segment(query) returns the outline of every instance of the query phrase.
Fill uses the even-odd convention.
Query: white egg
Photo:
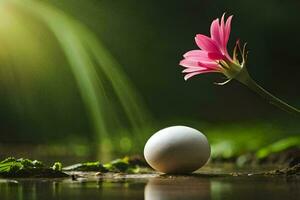
[[[208,160],[210,156],[210,146],[206,137],[199,131],[195,129],[189,127],[183,126],[173,126],[161,130],[152,135],[147,142],[144,148],[144,155],[146,160],[151,167],[160,172],[167,173],[187,173],[192,172],[198,169],[204,165]]]

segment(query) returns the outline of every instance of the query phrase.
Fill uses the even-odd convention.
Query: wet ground
[[[276,200],[300,199],[300,180],[298,176],[277,176],[255,175],[252,174],[265,169],[251,169],[235,170],[235,174],[224,166],[222,167],[205,168],[192,175],[163,175],[155,173],[139,174],[107,174],[103,175],[94,173],[76,173],[75,179],[70,178],[62,179],[0,179],[0,200],[38,200],[67,199],[74,200],[78,199],[83,200],[95,199],[110,200],[130,200],[140,199],[153,200],[171,200],[176,199],[199,200],[214,199],[212,200],[225,199],[232,200],[236,199],[251,200],[269,199]]]

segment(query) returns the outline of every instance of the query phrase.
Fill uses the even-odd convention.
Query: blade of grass
[[[133,138],[140,138],[140,131],[149,120],[148,113],[144,106],[135,89],[128,79],[118,63],[91,31],[79,22],[68,16],[61,11],[43,2],[32,0],[12,0],[15,4],[27,10],[35,15],[43,21],[55,35],[63,50],[69,63],[78,85],[82,97],[84,101],[90,117],[93,122],[96,134],[96,143],[103,139],[107,138],[109,129],[107,121],[107,116],[105,113],[107,107],[114,107],[107,95],[100,75],[103,74],[112,86],[114,92],[119,100],[134,131],[132,133]]]

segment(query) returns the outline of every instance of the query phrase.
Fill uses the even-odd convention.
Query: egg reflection
[[[169,178],[159,177],[155,178],[149,180],[145,188],[145,193],[144,191],[145,199],[146,200],[180,200],[184,199],[193,200],[201,200],[210,199],[210,182],[208,179],[197,177],[183,177]]]

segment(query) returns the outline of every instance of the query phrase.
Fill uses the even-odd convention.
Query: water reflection
[[[270,199],[274,200],[291,199],[299,199],[300,191],[299,179],[294,178],[276,177],[267,177],[263,176],[249,177],[245,176],[239,177],[228,176],[224,177],[192,176],[171,176],[139,175],[133,176],[124,176],[124,178],[117,178],[113,177],[105,179],[100,179],[97,177],[87,179],[83,178],[73,181],[70,179],[30,179],[8,180],[0,179],[0,199],[3,200],[55,200],[59,199],[68,200],[83,200],[87,199],[116,200],[180,200],[184,199],[191,200],[206,200],[210,199],[215,200],[230,200],[235,199],[252,200],[254,199],[259,200]]]
[[[209,179],[200,178],[192,177],[178,177],[174,178],[156,178],[150,179],[145,188],[144,196],[145,194],[145,200],[180,200],[178,199],[201,200],[210,199],[210,189],[211,187]]]
[[[0,179],[0,199],[3,200],[50,200],[54,199],[73,200],[79,199],[78,200],[92,199],[111,200],[144,199],[144,189],[146,182],[145,180],[139,181],[131,180],[111,179],[107,180],[93,179],[84,179],[76,181],[73,181],[69,179],[60,180],[47,179],[43,180],[39,179],[23,180],[12,181]]]

